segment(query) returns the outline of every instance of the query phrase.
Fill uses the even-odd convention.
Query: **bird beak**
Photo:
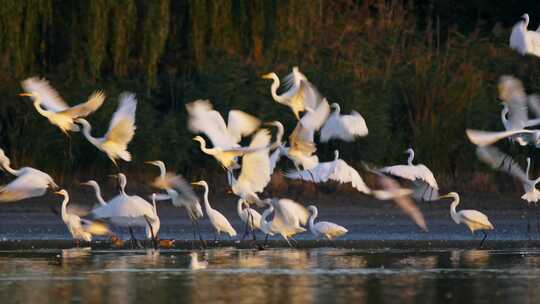
[[[17,94],[20,96],[34,96],[30,93],[19,93],[21,94]]]
[[[146,161],[143,163],[148,164],[155,165],[155,161]]]
[[[271,79],[272,77],[271,78],[271,73],[268,73],[261,76],[263,79]]]
[[[114,174],[110,175],[108,175],[108,177],[113,178],[118,178],[118,175]]]
[[[230,188],[229,190],[227,190],[228,195],[229,194],[233,194],[233,192]]]
[[[439,196],[438,198],[439,200],[444,198],[448,198],[451,197],[447,194],[445,195]]]
[[[60,191],[56,191],[53,193],[58,194],[60,195],[61,194]]]
[[[200,185],[199,182],[192,182],[191,185]]]

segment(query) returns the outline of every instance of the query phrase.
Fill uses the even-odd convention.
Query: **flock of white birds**
[[[306,207],[288,198],[261,198],[282,156],[288,158],[294,166],[294,170],[286,171],[284,177],[313,183],[336,182],[350,184],[353,189],[380,200],[393,200],[422,230],[427,231],[427,226],[422,214],[412,198],[418,201],[435,201],[446,197],[454,199],[450,209],[451,218],[458,224],[465,224],[473,233],[477,230],[485,232],[494,228],[485,214],[475,210],[455,210],[461,199],[455,191],[440,197],[437,182],[432,172],[424,164],[414,164],[414,150],[408,149],[409,158],[406,164],[376,168],[364,164],[365,171],[376,176],[378,187],[369,188],[356,169],[340,158],[337,149],[333,160],[322,162],[317,155],[316,133],[321,144],[333,139],[349,142],[368,135],[368,129],[364,119],[356,110],[344,116],[338,103],[330,103],[298,68],[294,67],[291,73],[283,78],[283,85],[275,73],[265,74],[263,78],[272,80],[270,92],[275,101],[290,108],[298,122],[285,143],[285,127],[278,121],[262,123],[257,117],[239,110],[228,111],[227,122],[208,100],[196,100],[186,105],[189,130],[193,132],[202,152],[213,157],[225,169],[231,192],[238,197],[237,214],[245,224],[244,238],[248,232],[262,231],[266,236],[279,235],[289,243],[296,234],[309,230],[316,238],[334,239],[348,233],[347,229],[337,224],[324,221],[315,222],[319,210],[313,205]],[[144,227],[148,238],[157,246],[160,223],[155,201],[170,200],[175,207],[183,207],[192,223],[194,241],[197,237],[203,242],[198,221],[207,216],[217,236],[223,232],[234,238],[238,233],[224,215],[212,207],[208,198],[210,187],[205,181],[187,183],[183,177],[167,170],[164,163],[158,160],[145,162],[159,168],[160,172],[151,185],[162,192],[152,194],[152,203],[139,196],[126,194],[127,177],[121,173],[114,175],[118,180],[119,193],[108,201],[103,200],[98,182],[91,180],[81,184],[94,188],[97,202],[86,219],[68,211],[69,193],[60,188],[48,174],[30,167],[13,169],[4,151],[0,149],[0,168],[15,178],[0,189],[0,202],[13,202],[44,195],[49,187],[63,197],[61,217],[74,239],[88,241],[95,235],[108,236],[112,235],[107,224],[128,228],[134,242],[132,227]],[[101,138],[91,135],[92,126],[86,118],[103,104],[106,95],[100,91],[94,92],[86,102],[70,107],[50,85],[46,80],[34,77],[22,81],[24,92],[20,95],[32,98],[35,109],[69,137],[71,132],[81,131],[85,138],[116,165],[118,160],[132,161],[127,145],[134,138],[137,101],[134,94],[127,92],[120,94],[117,109],[111,119],[108,131]],[[527,95],[520,81],[512,76],[502,76],[499,85],[499,95],[504,104],[501,116],[505,132],[466,131],[472,142],[478,145],[478,157],[493,168],[507,172],[522,181],[525,192],[522,198],[528,202],[538,202],[540,193],[535,187],[540,178],[530,179],[528,175],[530,159],[525,172],[510,157],[491,145],[498,140],[506,138],[521,145],[540,145],[540,130],[525,129],[540,123],[540,99],[534,95]],[[526,14],[514,27],[510,39],[510,46],[523,54],[540,55],[540,33],[526,30],[530,17]],[[204,212],[198,197],[191,186],[204,187]],[[241,146],[242,139],[251,136],[249,146]],[[528,108],[538,117],[530,120]],[[193,267],[202,267],[194,256]],[[261,215],[254,207],[265,208]],[[270,132],[275,127],[275,136]]]

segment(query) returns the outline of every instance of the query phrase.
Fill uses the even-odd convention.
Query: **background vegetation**
[[[455,1],[311,0],[250,1],[202,0],[95,0],[89,1],[27,0],[2,0],[0,7],[0,145],[17,165],[32,165],[49,172],[59,179],[69,180],[80,175],[102,175],[115,170],[107,159],[78,134],[72,136],[73,159],[67,158],[65,137],[33,109],[29,100],[16,96],[20,91],[20,81],[35,74],[46,77],[68,102],[74,104],[84,100],[96,88],[105,89],[108,97],[103,107],[90,117],[96,135],[104,133],[120,91],[129,90],[138,93],[137,134],[129,148],[135,157],[134,162],[122,165],[122,171],[149,172],[143,160],[160,159],[184,174],[209,175],[220,170],[214,160],[200,153],[187,130],[184,104],[199,98],[210,99],[222,114],[233,108],[245,110],[267,120],[282,120],[291,131],[295,120],[288,109],[273,102],[270,95],[270,82],[259,77],[270,70],[284,76],[296,64],[329,100],[341,103],[343,111],[358,110],[366,119],[370,132],[369,137],[350,144],[335,142],[320,146],[319,155],[322,160],[331,159],[333,149],[340,147],[342,158],[357,166],[362,159],[382,165],[405,161],[403,151],[410,146],[417,150],[418,160],[430,166],[439,178],[459,184],[483,180],[475,172],[482,167],[475,158],[472,147],[463,135],[466,127],[501,130],[495,85],[500,74],[514,74],[522,79],[529,91],[540,92],[540,59],[516,54],[507,47],[511,27],[525,11],[532,15],[530,28],[535,29],[540,19],[540,4],[536,1]]]

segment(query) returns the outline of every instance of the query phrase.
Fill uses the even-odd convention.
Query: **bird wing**
[[[292,170],[285,173],[285,177],[292,179],[301,179],[307,181],[315,182],[316,183],[327,182],[333,172],[334,162],[322,162],[313,168],[309,170],[305,170],[299,171]]]
[[[531,134],[536,132],[532,130],[513,130],[497,132],[483,131],[479,130],[467,129],[466,132],[467,136],[472,143],[476,145],[481,147],[488,146],[504,138],[519,134],[523,134],[527,133]]]
[[[486,215],[479,211],[475,210],[465,209],[467,210],[461,210],[458,212],[466,221],[471,222],[481,227],[488,227],[492,229],[493,229],[493,226]]]
[[[29,93],[34,93],[38,95],[41,99],[41,105],[50,111],[57,112],[63,111],[69,108],[69,107],[63,100],[55,89],[51,87],[49,83],[46,79],[41,79],[36,77],[32,77],[27,79],[22,82],[22,86],[25,91]]]
[[[540,98],[538,95],[532,94],[533,95],[529,95],[527,101],[528,108],[532,111],[535,116],[540,118]],[[531,126],[528,122],[527,125],[527,126]]]
[[[186,105],[186,108],[189,114],[188,127],[193,133],[203,133],[211,140],[214,147],[219,147],[225,149],[235,147],[239,146],[238,145],[234,138],[229,133],[224,120],[218,112],[214,110],[209,100],[197,100]]]
[[[380,172],[386,173],[395,176],[413,181],[417,179],[417,175],[418,175],[416,166],[402,165],[396,165],[394,166],[384,167],[380,169]]]
[[[333,172],[330,174],[329,179],[337,181],[341,183],[351,183],[354,188],[363,193],[368,194],[370,193],[370,190],[365,183],[358,172],[358,171],[353,168],[341,159],[336,160],[337,163],[334,167]]]
[[[408,195],[394,195],[393,200],[403,212],[411,218],[415,224],[419,226],[422,230],[427,231],[427,226],[422,212],[410,198]],[[378,180],[383,189],[391,193],[395,193],[402,190],[402,189],[396,181],[389,177],[382,175],[378,175]]]
[[[289,137],[290,146],[289,149],[298,151],[309,156],[316,152],[316,146],[314,142],[314,131],[303,127],[302,123],[299,121],[293,131]]]
[[[517,88],[518,92],[512,93],[509,100],[504,101],[508,108],[508,120],[512,129],[522,129],[525,127],[528,120],[527,103],[527,97],[522,90]]]
[[[304,128],[315,131],[319,130],[327,120],[330,114],[330,107],[325,97],[315,108],[306,107],[307,113],[302,116],[300,122]]]
[[[366,136],[368,132],[367,126],[363,117],[358,113],[358,112],[354,111],[349,115],[340,115],[336,112],[332,113],[322,128],[320,134],[320,142],[326,142],[333,138],[338,138],[342,140],[349,141],[354,140],[355,136]]]
[[[509,47],[517,51],[521,54],[523,55],[525,54],[527,49],[526,34],[526,29],[524,29],[523,25],[523,21],[520,21],[513,26],[512,31],[510,36]]]
[[[271,139],[270,132],[266,129],[260,129],[254,136],[250,144],[249,148],[256,148],[258,149],[254,152],[246,154],[242,157],[242,167],[238,182],[249,184],[254,192],[262,192],[266,186],[270,181],[271,174],[270,171],[269,144]],[[264,148],[257,148],[259,147],[266,147]]]
[[[271,175],[274,171],[277,165],[277,164],[281,158],[281,147],[278,147],[278,148],[274,150],[270,156],[270,173]]]
[[[115,142],[121,145],[127,145],[132,139],[135,133],[136,126],[135,125],[135,117],[137,102],[134,94],[125,92],[120,95],[119,106],[114,114],[110,124],[109,129],[105,136],[105,138],[109,141]]]
[[[193,206],[199,204],[198,198],[190,184],[180,175],[175,175],[171,180],[171,184],[174,189],[179,193],[178,199],[183,205],[188,206]]]
[[[309,211],[305,207],[298,203],[292,200],[288,199],[281,199],[273,201],[274,208],[276,215],[273,220],[280,219],[287,225],[296,225],[297,222],[302,225],[306,225],[309,219]]]
[[[534,31],[527,31],[527,35],[529,47],[528,52],[536,56],[540,56],[540,32]]]
[[[360,136],[362,137],[368,135],[368,130],[367,125],[363,117],[358,112],[354,111],[352,111],[350,115],[343,115],[342,118],[343,123],[348,132],[356,136]]]
[[[105,95],[104,95],[103,91],[95,91],[86,102],[62,111],[62,113],[74,118],[81,117],[85,117],[90,114],[97,110],[103,103],[105,99]]]
[[[431,187],[434,189],[438,190],[439,188],[436,180],[431,170],[424,165],[423,164],[419,164],[415,166],[416,168],[416,174],[417,179],[419,179],[425,182]]]
[[[227,128],[228,132],[234,139],[236,143],[240,142],[240,141],[243,136],[247,136],[253,133],[259,127],[261,123],[259,119],[251,115],[239,110],[231,110],[228,115],[228,119]]]
[[[48,187],[49,184],[47,180],[44,179],[40,176],[30,172],[21,175],[7,185],[0,189],[0,201],[5,202],[10,202],[43,195]]]
[[[528,177],[520,166],[508,155],[504,153],[497,148],[492,146],[488,146],[486,147],[477,147],[476,152],[478,158],[483,162],[493,169],[496,170],[507,173],[517,178],[522,182],[528,182]]]

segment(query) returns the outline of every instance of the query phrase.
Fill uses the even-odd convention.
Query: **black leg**
[[[155,234],[154,235],[153,227],[151,225],[149,220],[147,216],[145,215],[144,217],[149,227],[151,233],[152,241],[155,250],[159,249],[158,248],[158,245]]]
[[[195,220],[195,224],[197,231],[197,232],[199,236],[199,240],[202,248],[205,249],[206,247],[206,243],[203,239],[201,234],[199,224],[197,219]]]
[[[481,249],[483,244],[487,237],[487,233],[486,232],[482,230],[482,231],[484,235],[484,236],[478,248],[479,249]]]

